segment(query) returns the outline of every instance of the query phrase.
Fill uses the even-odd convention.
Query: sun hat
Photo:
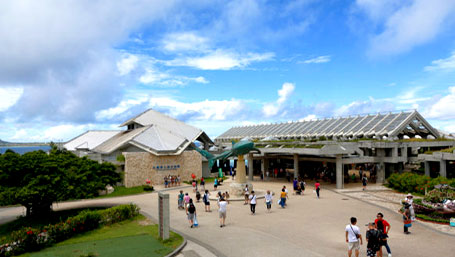
[[[408,193],[406,197],[412,197],[414,196],[410,193]]]

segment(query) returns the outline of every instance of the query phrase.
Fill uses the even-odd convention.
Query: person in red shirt
[[[317,196],[318,200],[320,196],[319,194],[320,188],[320,183],[316,180],[315,184],[315,188]]]
[[[386,246],[385,247],[388,253],[388,257],[390,257],[392,256],[390,248],[387,242],[388,235],[388,231],[389,233],[391,227],[389,223],[385,220],[383,219],[383,215],[382,213],[378,213],[377,215],[377,219],[375,219],[376,228],[382,232],[382,234],[380,242],[380,247],[378,252],[378,256],[382,256],[382,246]]]

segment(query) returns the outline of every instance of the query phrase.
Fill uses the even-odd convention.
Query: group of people
[[[176,186],[180,186],[181,180],[180,175],[175,176],[169,175],[168,176],[164,176],[164,184],[165,188]]]
[[[391,228],[390,224],[384,219],[384,215],[382,213],[378,213],[376,218],[374,222],[370,222],[366,225],[368,228],[365,235],[367,242],[366,252],[367,256],[382,256],[382,247],[384,246],[388,254],[388,257],[392,257],[392,253],[387,241],[389,232]],[[346,241],[348,244],[348,256],[351,257],[353,250],[356,257],[358,257],[360,252],[360,247],[363,243],[363,238],[359,228],[356,224],[357,224],[357,220],[355,217],[351,217],[350,222],[345,229],[345,233]]]

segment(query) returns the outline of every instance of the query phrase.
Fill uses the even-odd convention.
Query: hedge
[[[108,225],[132,218],[139,214],[139,208],[133,204],[121,205],[103,210],[90,211],[88,210],[84,211],[73,217],[68,218],[66,221],[51,225],[46,226],[41,229],[26,227],[11,233],[12,242],[0,246],[0,257],[7,257],[20,254],[25,252],[36,251],[67,239],[81,233],[96,229],[104,225]]]
[[[428,192],[433,189],[435,185],[442,184],[447,184],[455,188],[455,179],[448,179],[444,177],[431,178],[431,177],[423,175],[419,175],[414,173],[407,172],[405,173],[395,173],[391,175],[388,179],[388,183],[389,187],[393,188],[401,192],[406,193],[415,193],[424,194],[426,188]]]

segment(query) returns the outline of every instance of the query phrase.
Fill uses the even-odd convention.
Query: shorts
[[[371,257],[375,257],[376,256],[376,252],[378,252],[373,249],[367,249],[367,256]]]
[[[194,213],[188,213],[188,220],[194,220]]]
[[[271,209],[271,202],[266,202],[267,209]]]
[[[203,203],[207,206],[210,206],[210,202],[208,201],[207,201]]]
[[[245,199],[248,200],[249,198],[249,194],[245,194]]]
[[[226,212],[219,212],[219,218],[226,218]]]
[[[357,242],[349,242],[348,245],[348,250],[358,250],[360,249],[360,245],[359,241],[355,241]]]

